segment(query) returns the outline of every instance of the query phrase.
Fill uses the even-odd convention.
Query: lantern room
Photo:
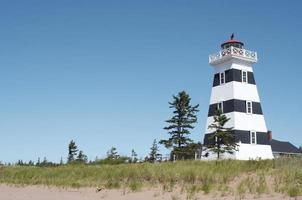
[[[227,41],[222,44],[221,43],[221,48],[223,49],[227,49],[232,46],[238,48],[242,49],[244,45],[245,44],[239,41],[235,40],[234,39],[234,35],[233,33],[230,37],[230,40]]]

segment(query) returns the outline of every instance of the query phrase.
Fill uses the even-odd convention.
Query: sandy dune
[[[0,187],[0,200],[95,200],[100,199],[107,200],[105,199],[116,200],[149,200],[153,199],[162,200],[178,200],[187,199],[187,196],[184,194],[167,192],[163,193],[160,189],[155,189],[143,190],[139,192],[132,192],[121,190],[104,190],[99,192],[95,192],[95,189],[91,188],[73,189],[66,189],[54,188],[38,186],[32,186],[20,187],[4,185],[2,184]],[[223,199],[228,200],[235,199],[239,199],[239,197],[235,197],[229,196],[225,197],[209,195],[198,194],[190,199]],[[284,197],[280,195],[273,196],[269,196],[258,198],[257,199],[265,200],[282,199],[292,199],[288,197]],[[253,196],[243,198],[246,199],[255,199],[255,197]],[[302,200],[302,196],[295,199]]]

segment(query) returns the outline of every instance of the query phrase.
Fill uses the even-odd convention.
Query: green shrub
[[[132,191],[139,191],[141,189],[142,185],[142,183],[135,181],[131,181],[129,185],[129,187],[131,190]]]
[[[294,186],[293,187],[292,185],[288,187],[287,190],[287,194],[291,197],[296,197],[301,194],[300,191],[300,189],[301,185],[300,187],[296,185]]]

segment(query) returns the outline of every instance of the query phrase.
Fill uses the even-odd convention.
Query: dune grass
[[[42,185],[64,187],[93,187],[116,188],[128,188],[135,192],[143,187],[156,187],[161,186],[164,191],[171,191],[176,187],[180,187],[187,192],[193,194],[199,192],[209,193],[215,191],[219,191],[222,193],[235,193],[239,195],[243,195],[247,193],[257,194],[270,193],[274,192],[286,194],[290,196],[297,196],[302,195],[302,158],[281,158],[283,159],[255,161],[244,161],[228,160],[204,162],[205,161],[181,161],[173,163],[167,162],[154,164],[146,163],[111,165],[86,165],[82,164],[53,167],[17,166],[4,166],[0,167],[0,183],[22,185]]]

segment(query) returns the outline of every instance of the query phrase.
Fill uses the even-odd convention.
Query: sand
[[[35,186],[29,186],[23,187],[11,186],[2,184],[0,187],[0,200],[96,200],[100,199],[105,200],[149,200],[153,199],[162,200],[177,200],[188,199],[187,195],[176,192],[164,192],[159,189],[144,189],[138,192],[133,192],[122,190],[103,190],[97,193],[94,188],[89,188],[73,189],[69,188],[67,189],[51,187]],[[198,194],[194,196],[189,199],[223,199],[228,200],[235,199],[239,199],[239,197],[230,196],[226,196],[222,197],[218,195],[212,195]],[[302,200],[302,197],[293,198],[285,197],[279,194],[272,196],[273,195],[258,197],[256,199],[264,200],[283,199],[293,199]],[[255,196],[250,196],[246,195],[244,199],[255,199]]]

